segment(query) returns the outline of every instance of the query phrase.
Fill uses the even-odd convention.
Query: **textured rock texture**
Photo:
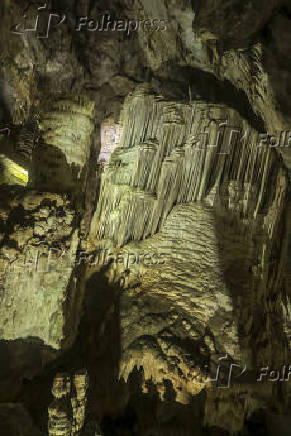
[[[17,195],[7,203],[5,199],[5,193],[2,194],[1,220],[2,224],[1,235],[1,339],[14,340],[19,338],[38,337],[45,344],[59,350],[65,338],[66,312],[64,307],[69,294],[73,297],[76,291],[76,284],[77,278],[73,277],[78,239],[78,231],[75,227],[75,213],[71,208],[67,198],[47,193],[42,194],[31,191]]]
[[[290,382],[256,381],[261,367],[275,370],[289,363],[291,334],[290,195],[291,142],[290,75],[290,4],[282,0],[223,1],[147,0],[78,1],[48,1],[46,7],[22,0],[6,0],[1,3],[0,74],[0,392],[0,434],[88,436],[153,436],[258,435],[288,434],[288,415],[291,405]],[[146,26],[137,31],[91,31],[88,26],[76,31],[81,16],[95,19],[106,12],[113,19],[164,20],[158,32]],[[10,29],[27,15],[30,27],[35,21],[38,7],[43,7],[36,32],[12,33]],[[50,12],[67,18],[59,25],[52,21],[48,38],[42,38]],[[228,390],[229,365],[235,369]],[[222,371],[214,384],[218,364]]]
[[[267,364],[279,368],[289,355],[284,324],[288,319],[283,280],[282,267],[285,261],[283,224],[287,198],[288,179],[287,172],[275,151],[268,147],[258,146],[258,133],[233,111],[200,101],[189,104],[174,104],[152,94],[147,86],[142,85],[128,98],[121,116],[123,131],[120,147],[115,150],[103,173],[97,212],[92,222],[92,234],[100,238],[102,246],[111,252],[106,255],[109,263],[108,277],[110,282],[121,286],[120,308],[122,349],[120,375],[127,380],[135,368],[142,368],[144,375],[143,389],[146,393],[149,381],[155,385],[162,400],[169,396],[169,382],[176,402],[187,403],[203,389],[208,388],[205,422],[236,431],[242,429],[245,414],[249,415],[258,407],[265,407],[269,393],[268,386],[261,402],[261,386],[257,387],[252,378],[257,369]],[[207,383],[214,377],[220,357],[227,355],[242,370],[246,366],[250,383],[249,394],[253,402],[252,407],[244,402],[245,389],[236,393],[241,406],[231,424],[225,422],[224,413],[232,404],[231,395],[217,397]],[[241,132],[249,131],[240,141],[228,132],[235,127]],[[223,404],[213,419],[213,398]]]
[[[270,20],[274,11],[284,4],[284,1],[278,0],[272,0],[267,4],[263,1],[257,0],[244,2],[234,1],[233,0],[224,2],[211,0],[207,0],[197,8],[196,22],[195,22],[200,31],[206,38],[223,39],[246,40],[250,38]]]
[[[49,111],[41,116],[41,120],[39,127],[41,134],[41,142],[34,152],[32,181],[32,185],[36,186],[40,189],[55,191],[73,189],[77,183],[82,184],[81,177],[82,171],[88,162],[90,154],[91,135],[93,131],[94,102],[87,101],[83,98],[74,97],[70,100],[58,100],[53,102]]]
[[[53,403],[50,405],[48,413],[49,415],[49,423],[48,428],[49,436],[55,436],[59,435],[70,436],[79,436],[83,428],[85,419],[86,399],[86,394],[88,386],[88,379],[86,371],[79,371],[79,373],[75,374],[71,377],[67,374],[57,374],[53,383],[52,392],[54,399]]]
[[[201,100],[187,105],[164,101],[161,97],[151,94],[147,85],[140,85],[127,100],[121,118],[123,130],[120,147],[116,149],[104,172],[97,212],[95,218],[98,223],[99,237],[112,237],[119,246],[131,239],[141,239],[156,232],[175,203],[185,203],[202,199],[210,195],[210,203],[218,192],[230,197],[228,208],[244,214],[247,219],[252,213],[255,219],[263,206],[268,176],[275,167],[276,154],[268,147],[262,147],[258,140],[258,133],[253,129],[235,112],[221,105],[209,105]],[[270,212],[265,218],[266,226],[271,225],[270,232],[272,232],[271,211],[278,206],[282,209],[286,195],[287,181],[285,168],[277,166],[274,176],[281,188],[273,201]],[[140,207],[143,211],[141,222],[135,213],[140,216]]]
[[[170,379],[176,392],[176,401],[187,402],[190,394],[196,394],[205,387],[206,373],[201,378],[200,371],[206,361],[215,360],[215,355],[223,355],[227,353],[240,362],[241,356],[237,327],[233,315],[233,302],[231,292],[225,285],[219,255],[219,243],[217,239],[214,217],[210,209],[200,205],[190,204],[186,206],[176,206],[165,223],[162,229],[156,236],[141,243],[138,248],[143,253],[163,253],[163,263],[147,266],[148,258],[142,266],[134,265],[134,277],[129,276],[129,284],[140,281],[140,285],[123,293],[121,303],[122,342],[124,353],[122,360],[121,374],[127,379],[134,366],[143,366],[146,380],[152,379],[164,389],[163,380]],[[130,244],[125,248],[130,252],[136,252]],[[131,313],[130,319],[127,313]]]

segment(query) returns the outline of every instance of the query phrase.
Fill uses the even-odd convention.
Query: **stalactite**
[[[168,102],[153,94],[148,85],[141,85],[126,98],[120,122],[123,126],[123,134],[120,146],[114,152],[103,173],[99,204],[93,222],[93,227],[99,238],[111,238],[117,244],[121,246],[132,239],[138,240],[154,234],[160,227],[174,205],[204,200],[210,194],[215,197],[215,192],[220,193],[223,202],[223,190],[227,190],[228,208],[235,209],[238,214],[244,214],[249,219],[255,219],[258,214],[262,214],[268,176],[274,165],[276,152],[267,146],[258,146],[257,142],[258,134],[236,111],[225,106],[209,104],[200,100],[195,101],[190,104]],[[235,188],[232,195],[228,194]]]

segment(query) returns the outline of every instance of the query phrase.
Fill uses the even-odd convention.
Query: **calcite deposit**
[[[260,144],[258,132],[236,113],[223,106],[210,105],[202,101],[177,105],[151,93],[150,89],[143,85],[127,98],[121,117],[123,135],[120,146],[114,152],[102,175],[99,204],[92,222],[92,235],[96,235],[113,255],[107,275],[110,282],[122,287],[120,305],[122,350],[120,376],[126,380],[136,367],[144,370],[144,391],[149,380],[156,385],[161,399],[167,397],[167,379],[175,391],[175,401],[188,404],[202,389],[210,390],[206,401],[213,396],[209,379],[214,377],[220,360],[224,355],[248,377],[267,362],[277,368],[289,357],[284,327],[289,319],[279,264],[284,261],[284,239],[278,245],[288,194],[288,173],[273,150]],[[245,414],[254,412],[243,404],[232,427],[234,432],[240,430]],[[215,420],[206,417],[206,421],[228,428],[222,415],[217,414]],[[249,385],[250,395],[256,404],[259,393],[253,380]],[[163,262],[152,261],[153,257],[162,255]],[[278,353],[278,343],[286,343]]]
[[[26,4],[24,0],[4,0],[0,6],[0,334],[0,435],[12,436],[289,436],[291,401],[291,289],[290,212],[291,130],[290,81],[291,69],[290,32],[291,6],[287,0],[255,1],[111,0],[69,2],[65,0]],[[114,30],[91,28],[99,16],[116,22]],[[130,29],[117,29],[117,22],[130,24]],[[152,30],[153,19],[160,29]]]
[[[48,430],[49,436],[79,436],[81,433],[84,426],[86,406],[86,396],[88,385],[88,379],[86,371],[80,371],[71,377],[67,374],[57,374],[53,383],[52,392],[54,399],[48,410],[49,418]]]
[[[73,273],[78,243],[78,230],[74,228],[75,213],[71,208],[67,198],[50,194],[43,194],[32,191],[15,199],[10,203],[2,205],[1,216],[2,222],[8,221],[8,226],[2,228],[1,237],[2,244],[1,257],[1,338],[7,340],[14,340],[19,338],[38,337],[46,345],[59,349],[64,341],[69,338],[65,336],[66,315],[63,309],[68,297],[68,293],[75,294],[77,277],[73,277]],[[12,309],[11,314],[8,308]]]

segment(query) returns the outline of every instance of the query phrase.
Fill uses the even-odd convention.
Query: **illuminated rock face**
[[[86,371],[80,371],[72,376],[68,374],[57,374],[53,382],[52,392],[54,399],[50,406],[48,411],[49,417],[49,421],[48,430],[49,436],[79,436],[83,428],[85,420],[85,416],[88,384],[88,376]]]
[[[137,265],[132,254],[129,267],[130,272],[124,284],[125,289],[121,295],[122,358],[121,375],[127,379],[135,365],[143,367],[145,380],[151,380],[158,384],[161,397],[165,397],[163,380],[170,379],[176,394],[176,401],[186,403],[190,401],[191,396],[199,393],[205,386],[204,382],[209,375],[203,365],[215,360],[215,356],[227,354],[240,362],[241,356],[237,327],[233,313],[234,307],[231,289],[225,283],[220,256],[221,242],[217,233],[216,220],[212,208],[198,204],[191,204],[175,206],[159,232],[155,235],[137,244],[132,243],[125,245],[123,252],[135,253],[137,260],[139,252],[145,255],[144,261]],[[110,278],[124,276],[124,268],[117,264],[110,270]],[[239,249],[232,255],[239,257]]]
[[[69,165],[73,164],[77,164],[81,169],[84,165],[88,156],[90,140],[90,136],[93,128],[92,120],[94,112],[94,104],[81,97],[78,99],[77,98],[70,100],[60,100],[52,104],[51,111],[44,114],[40,124],[40,128],[43,132],[42,138],[46,144],[52,145],[60,149],[65,155]]]
[[[258,146],[258,133],[252,128],[234,111],[222,105],[209,105],[201,101],[190,104],[174,104],[154,95],[143,84],[126,100],[121,119],[123,133],[120,146],[114,152],[103,174],[99,201],[95,219],[98,237],[113,239],[114,243],[120,246],[132,239],[138,240],[154,234],[160,227],[175,204],[183,204],[208,198],[212,204],[227,197],[228,204],[223,205],[236,213],[242,214],[246,219],[255,218],[260,214],[264,206],[268,176],[272,170],[276,159],[276,153],[268,147]],[[276,207],[283,208],[287,181],[283,168],[277,165],[274,177],[280,188],[265,217],[266,226],[271,225],[269,232],[273,231],[271,214]]]
[[[85,98],[79,97],[71,97],[71,99],[65,100],[58,100],[51,103],[46,113],[42,114],[41,121],[39,126],[41,133],[40,143],[34,153],[32,179],[32,185],[44,190],[63,191],[74,188],[78,183],[82,185],[82,174],[84,176],[90,153],[91,136],[94,128],[94,103]]]
[[[22,36],[11,34],[10,25],[23,19],[23,1],[3,0],[0,9],[4,12],[1,29],[0,130],[13,122],[9,145],[15,145],[15,154],[33,162],[28,185],[0,189],[0,307],[1,401],[20,401],[23,390],[27,392],[23,404],[34,412],[45,395],[47,381],[60,371],[66,371],[59,385],[69,383],[68,391],[60,391],[50,409],[50,433],[71,435],[82,427],[84,415],[84,378],[74,382],[76,368],[90,366],[98,396],[91,395],[90,411],[98,422],[98,402],[111,403],[109,414],[121,422],[115,403],[134,405],[142,417],[130,430],[140,435],[193,436],[197,424],[220,427],[230,433],[239,432],[254,410],[271,410],[279,413],[290,408],[290,389],[287,383],[256,383],[248,373],[243,381],[236,379],[230,389],[220,389],[207,381],[215,372],[219,358],[227,353],[230,360],[252,371],[261,366],[277,367],[289,361],[291,332],[290,260],[285,274],[287,234],[285,219],[288,178],[283,163],[291,169],[290,141],[283,147],[257,146],[257,133],[266,131],[277,138],[291,126],[290,83],[291,68],[290,55],[290,6],[283,0],[254,1],[242,2],[238,0],[113,1],[110,7],[115,17],[165,17],[167,29],[154,32],[138,31],[128,37],[119,32],[75,32],[70,25],[76,16],[97,16],[106,2],[62,2],[67,18],[61,26],[53,26],[48,40],[42,40],[32,33]],[[76,264],[77,250],[93,251],[97,244],[104,246],[120,261],[99,268],[92,288],[88,284],[92,269]],[[13,431],[33,436],[33,427],[20,408],[1,405],[0,434],[14,436]],[[142,396],[152,407],[148,417],[136,397],[129,392],[134,371],[143,372]],[[103,372],[95,365],[104,359],[103,366],[120,365],[119,378],[127,380],[120,392],[117,370],[111,373],[114,389],[103,392]],[[136,84],[149,79],[156,92],[144,83],[126,98],[120,122],[116,125],[123,98]],[[118,352],[121,347],[120,363],[101,351],[110,342]],[[81,303],[85,286],[100,299],[86,306]],[[182,422],[181,431],[176,430],[170,415],[176,405]],[[37,145],[27,126],[38,122],[41,129]],[[108,159],[99,187],[97,160]],[[23,425],[1,427],[6,415]],[[28,349],[35,342],[42,358],[35,359]],[[118,329],[114,330],[108,320],[114,307]],[[190,430],[185,429],[184,410],[190,410]],[[154,421],[158,414],[160,420],[156,428],[144,428],[145,423]],[[17,182],[8,170],[0,182]],[[81,313],[85,316],[85,329],[79,328]],[[108,329],[117,341],[106,342]],[[80,354],[85,348],[88,353],[79,366]],[[95,425],[87,436],[100,435]],[[103,290],[110,309],[102,305]],[[219,430],[206,429],[211,436],[219,434]],[[37,5],[31,4],[29,13],[35,13]],[[285,434],[275,426],[274,434]],[[119,298],[116,284],[122,285]],[[39,415],[48,408],[49,399]],[[232,135],[232,127],[241,131]],[[241,434],[250,436],[245,427]],[[12,174],[19,169],[12,164]]]
[[[144,370],[144,391],[147,392],[147,385],[150,381],[155,384],[161,399],[167,399],[167,387],[165,380],[170,381],[175,393],[175,400],[184,404],[190,402],[193,395],[206,388],[207,404],[205,422],[210,425],[218,425],[228,430],[239,431],[243,425],[245,413],[250,413],[257,407],[268,404],[271,386],[250,381],[247,387],[234,377],[227,395],[222,387],[227,386],[227,380],[220,378],[217,386],[208,381],[210,377],[214,380],[218,365],[226,363],[218,360],[227,355],[227,365],[234,361],[242,371],[246,365],[249,374],[270,362],[278,369],[285,362],[288,350],[280,344],[286,340],[283,326],[285,318],[284,307],[284,295],[280,294],[280,272],[272,270],[266,259],[274,249],[276,242],[259,235],[260,225],[253,223],[243,225],[231,217],[223,217],[210,207],[200,203],[175,206],[162,227],[159,233],[140,242],[132,242],[117,250],[119,259],[131,252],[129,264],[114,263],[108,271],[108,281],[122,285],[120,303],[122,355],[120,375],[127,380],[136,367]],[[234,414],[232,421],[225,421],[224,414],[233,402],[238,402],[239,407]],[[265,312],[270,300],[276,299],[274,310],[266,317]],[[278,288],[265,283],[265,277],[271,275]],[[252,402],[252,407],[244,397],[246,391]],[[214,401],[219,401],[219,409],[215,411]]]
[[[8,340],[25,339],[32,337],[42,340],[44,344],[58,350],[68,341],[75,339],[72,328],[72,335],[66,336],[65,330],[67,321],[66,312],[69,317],[75,312],[72,305],[66,309],[68,294],[73,298],[72,302],[74,306],[74,297],[76,290],[76,281],[73,277],[78,239],[78,231],[74,231],[74,212],[71,208],[67,199],[51,194],[38,194],[34,192],[30,192],[6,205],[8,211],[1,210],[1,218],[7,220],[10,216],[9,223],[14,227],[11,233],[8,227],[4,228],[1,237],[2,242],[1,253],[1,302],[0,309],[1,315],[0,338]],[[15,222],[11,216],[15,215]]]
[[[98,161],[103,162],[108,162],[115,148],[119,146],[122,130],[119,124],[114,122],[114,120],[110,119],[105,121],[101,124],[101,148]]]
[[[284,232],[284,212],[287,202],[288,175],[275,151],[268,147],[258,146],[258,133],[234,111],[222,105],[212,105],[199,101],[188,104],[174,104],[154,95],[147,86],[143,85],[127,98],[121,117],[123,134],[120,145],[113,153],[103,173],[98,206],[93,220],[91,237],[109,249],[113,260],[106,273],[110,283],[121,285],[120,307],[122,352],[121,356],[120,377],[128,380],[136,369],[143,369],[143,390],[147,393],[149,384],[153,383],[162,401],[168,398],[168,382],[172,387],[176,401],[185,404],[205,388],[207,399],[205,425],[217,425],[231,431],[240,431],[243,425],[245,413],[251,414],[256,408],[268,403],[269,387],[256,387],[256,382],[251,381],[247,391],[253,406],[243,399],[244,392],[238,381],[229,395],[215,395],[208,381],[215,373],[220,357],[225,356],[242,369],[246,366],[248,375],[267,364],[281,367],[288,352],[284,327],[289,317],[283,287],[283,274],[279,265],[285,261]],[[230,424],[224,418],[225,409],[230,408],[235,389],[242,405]],[[218,411],[212,420],[215,397],[220,404]]]
[[[0,155],[0,168],[1,166],[0,173],[1,173],[0,178],[0,184],[17,185],[26,186],[28,182],[28,172],[22,167],[8,158],[4,155]]]

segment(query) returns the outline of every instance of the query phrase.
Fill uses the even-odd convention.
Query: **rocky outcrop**
[[[73,273],[75,266],[76,253],[78,246],[78,233],[75,214],[66,196],[56,196],[55,194],[30,192],[17,195],[9,203],[5,198],[5,190],[2,194],[1,221],[2,220],[1,245],[1,339],[12,340],[21,338],[38,337],[45,344],[59,350],[66,339],[65,334],[67,320],[65,315],[68,308],[68,316],[73,315],[74,311],[73,306],[65,308],[67,300],[73,298],[77,290],[76,286],[77,278]],[[68,344],[74,339],[73,329]]]
[[[76,189],[76,185],[84,183],[84,172],[90,156],[91,137],[94,127],[93,123],[94,109],[94,103],[80,97],[75,97],[70,100],[59,100],[52,102],[50,110],[46,113],[42,115],[39,127],[41,131],[41,142],[34,152],[33,171],[31,184],[39,189],[55,191],[62,190],[66,192],[71,189]]]
[[[67,436],[79,436],[83,428],[85,420],[86,404],[86,396],[88,385],[88,377],[86,371],[81,371],[72,376],[65,374],[57,374],[53,383],[52,392],[54,399],[49,408],[49,419],[48,428],[49,436],[58,436],[62,435]]]
[[[258,216],[264,206],[268,175],[274,172],[274,177],[281,188],[275,198],[269,201],[270,210],[264,219],[271,235],[276,224],[272,222],[272,212],[278,206],[283,209],[287,185],[286,173],[282,165],[276,164],[277,155],[268,145],[263,147],[258,133],[234,111],[222,105],[212,105],[199,101],[188,104],[168,102],[150,92],[146,86],[140,86],[128,99],[121,117],[123,132],[120,145],[114,152],[104,171],[97,211],[92,225],[94,233],[95,221],[99,237],[111,238],[120,246],[131,239],[142,239],[157,232],[175,203],[181,204],[209,198],[209,202],[213,204],[220,194],[224,206],[247,218]],[[141,222],[137,217],[140,213],[141,207],[143,211]],[[229,204],[224,203],[226,196]],[[235,160],[236,166],[232,165]]]
[[[290,104],[288,100],[290,68],[290,6],[284,1],[183,1],[111,0],[109,12],[107,1],[50,2],[42,7],[39,29],[19,35],[10,31],[28,15],[28,25],[35,23],[38,5],[20,0],[5,0],[0,7],[2,14],[0,61],[0,187],[0,328],[1,380],[0,399],[8,425],[3,434],[21,431],[13,420],[23,423],[23,434],[36,432],[25,411],[9,401],[22,401],[42,430],[46,427],[49,406],[49,435],[88,436],[122,434],[192,436],[194,427],[198,434],[240,433],[249,436],[259,430],[270,436],[276,424],[283,434],[291,402],[288,382],[273,383],[266,374],[263,384],[257,382],[257,371],[266,366],[270,371],[286,364],[290,356],[290,232],[287,221],[290,157]],[[160,20],[158,30],[143,24],[135,31],[92,31],[88,22],[108,11],[113,19]],[[53,19],[48,38],[41,38],[50,12],[66,17],[60,26]],[[82,15],[89,20],[79,31],[75,26]],[[53,402],[48,399],[53,377]],[[235,368],[228,387],[230,364]],[[91,378],[87,397],[88,372]],[[222,369],[216,380],[218,364]]]
[[[92,238],[99,238],[98,245],[107,250],[108,276],[109,282],[121,287],[120,305],[122,350],[120,376],[127,380],[135,369],[143,369],[143,391],[148,392],[147,385],[152,382],[163,401],[172,394],[177,402],[190,403],[193,397],[206,388],[206,408],[205,423],[230,429],[224,418],[225,410],[232,405],[232,395],[237,391],[238,401],[242,403],[236,418],[232,419],[232,431],[241,431],[245,415],[251,415],[256,408],[267,406],[270,394],[269,386],[257,387],[254,375],[261,367],[269,365],[277,368],[284,364],[288,351],[285,332],[283,326],[287,309],[283,284],[283,274],[286,251],[284,247],[284,212],[287,203],[288,176],[280,157],[272,148],[261,144],[259,134],[233,110],[221,105],[216,106],[199,101],[190,104],[169,102],[153,94],[144,84],[128,97],[121,116],[123,131],[120,146],[113,152],[109,163],[105,165],[97,211],[92,222]],[[218,366],[231,363],[245,373],[249,388],[241,388],[240,383],[230,395],[218,398],[209,380],[214,379]],[[221,408],[212,421],[212,401],[221,401]],[[252,407],[241,400],[246,392],[253,399]],[[227,368],[220,382],[227,386]]]

